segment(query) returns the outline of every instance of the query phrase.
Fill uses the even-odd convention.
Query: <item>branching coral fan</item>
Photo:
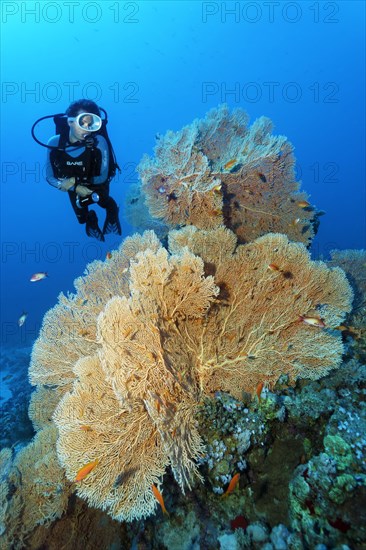
[[[352,293],[342,269],[329,269],[323,262],[312,262],[303,244],[290,243],[285,235],[269,234],[247,245],[237,245],[237,237],[224,227],[206,231],[188,227],[169,234],[169,253],[151,232],[127,239],[109,261],[91,263],[88,274],[76,281],[77,295],[60,296],[60,303],[46,316],[41,334],[34,348],[30,376],[32,383],[58,394],[60,399],[53,417],[59,431],[57,454],[69,480],[73,481],[81,468],[90,462],[98,461],[91,473],[77,485],[77,492],[93,505],[105,509],[118,520],[129,520],[150,515],[157,505],[151,489],[152,484],[160,485],[165,470],[169,465],[182,491],[200,476],[195,462],[204,449],[196,426],[195,413],[202,398],[220,389],[240,398],[244,390],[253,392],[259,382],[274,383],[282,373],[288,373],[292,382],[297,377],[319,378],[341,363],[342,344],[339,332],[332,329],[341,323],[351,304]],[[303,322],[300,316],[311,316],[323,319],[326,328],[313,327]],[[47,406],[47,415],[38,414],[35,426],[47,423],[51,408]],[[52,356],[50,351],[56,344],[58,349]]]
[[[204,229],[214,228],[224,225],[234,231],[241,243],[250,241],[269,232],[277,232],[287,234],[291,240],[308,245],[314,235],[314,228],[318,223],[318,214],[308,202],[308,196],[303,192],[299,193],[299,183],[295,180],[293,147],[285,136],[272,136],[272,122],[267,118],[261,117],[249,128],[249,116],[241,109],[235,109],[231,114],[227,106],[223,105],[210,111],[204,119],[195,121],[178,132],[169,131],[158,139],[153,158],[145,156],[138,167],[146,200],[151,216],[172,227],[191,224]],[[141,212],[141,197],[137,196],[128,207],[132,213],[136,207]]]

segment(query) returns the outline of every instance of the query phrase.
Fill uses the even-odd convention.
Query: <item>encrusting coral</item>
[[[290,243],[284,235],[269,234],[248,245],[237,245],[237,237],[225,227],[206,231],[189,227],[169,234],[170,253],[162,246],[152,232],[126,239],[110,260],[91,264],[86,275],[76,281],[77,295],[61,296],[60,303],[46,319],[32,358],[31,381],[59,392],[60,400],[53,417],[59,431],[57,454],[69,480],[73,482],[81,468],[96,461],[94,469],[77,486],[77,492],[91,504],[106,510],[118,520],[129,520],[150,515],[157,505],[151,489],[152,484],[159,486],[165,470],[169,465],[182,490],[200,476],[196,462],[204,450],[196,425],[196,410],[204,396],[223,389],[239,399],[244,391],[253,392],[259,382],[274,383],[282,373],[288,373],[292,382],[298,377],[318,378],[340,364],[342,349],[340,332],[331,330],[340,323],[351,305],[352,293],[342,269],[328,269],[323,262],[312,262],[303,244]],[[50,322],[59,329],[58,344],[64,355],[57,353],[51,363],[48,354],[55,332],[48,326]],[[80,330],[59,330],[73,316],[81,325]],[[312,326],[302,321],[305,316],[321,319],[324,326]],[[67,391],[62,381],[56,382],[63,373],[67,380]]]
[[[240,242],[248,242],[269,232],[285,233],[292,240],[308,245],[314,235],[320,213],[308,202],[306,193],[299,191],[299,183],[295,180],[293,147],[285,136],[272,136],[272,121],[262,116],[249,128],[249,116],[241,109],[234,109],[231,114],[225,104],[208,112],[204,119],[196,120],[190,125],[177,132],[169,131],[158,139],[154,157],[144,156],[138,167],[142,188],[151,216],[173,228],[184,225],[192,225],[206,230],[223,225],[234,231]],[[141,197],[137,194],[129,206],[132,213],[135,208],[141,210]]]

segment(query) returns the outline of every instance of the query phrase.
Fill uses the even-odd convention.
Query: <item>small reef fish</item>
[[[114,488],[117,488],[121,486],[124,480],[124,476],[123,473],[120,473],[116,478],[113,485]]]
[[[258,176],[263,183],[266,183],[267,181],[266,177],[263,173],[259,173],[258,171],[257,175],[258,173]]]
[[[24,311],[20,317],[19,317],[18,321],[18,325],[19,327],[23,326],[23,325],[25,322],[28,315],[28,313]]]
[[[217,185],[212,188],[212,191],[215,193],[219,194],[221,193],[221,189],[222,189],[221,183]]]
[[[137,468],[132,468],[125,470],[118,475],[115,480],[113,486],[115,488],[117,488],[126,483],[130,478],[136,474],[137,470]]]
[[[297,206],[299,206],[301,208],[308,208],[312,205],[308,202],[309,201],[303,200],[297,202]]]
[[[277,265],[277,264],[272,263],[268,265],[268,269],[272,270],[273,271],[281,271],[281,270]]]
[[[165,507],[164,500],[162,495],[158,489],[153,483],[152,486],[152,490],[155,498],[161,506],[163,513],[169,516],[169,514],[166,509]]]
[[[225,164],[223,168],[226,170],[230,170],[237,162],[237,159],[232,159],[230,160]]]
[[[261,394],[264,386],[264,382],[260,382],[257,386],[256,390],[256,394],[258,398],[259,403],[261,400]]]
[[[80,428],[82,431],[87,432],[92,432],[93,430],[90,426],[86,425],[81,425]]]
[[[30,279],[30,282],[37,282],[47,277],[48,277],[48,273],[44,272],[37,272],[32,275]]]
[[[98,464],[99,460],[97,459],[94,461],[90,462],[84,466],[78,471],[74,481],[77,482],[81,481],[86,478],[86,477],[95,467]]]
[[[108,259],[108,260],[112,258],[112,254],[109,250],[106,254],[106,259]]]
[[[237,473],[232,478],[226,491],[222,496],[222,497],[226,497],[231,494],[234,490],[239,481],[240,475],[241,474]]]
[[[299,318],[300,321],[311,326],[320,327],[318,328],[323,328],[326,326],[324,322],[321,318],[317,317],[307,316],[300,315]]]

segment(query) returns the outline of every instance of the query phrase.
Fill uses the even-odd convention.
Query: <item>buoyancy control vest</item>
[[[63,142],[62,135],[60,135],[59,148],[51,150],[50,154],[50,158],[53,168],[55,177],[59,179],[68,178],[74,176],[77,183],[87,182],[91,182],[92,178],[100,175],[101,171],[102,156],[101,151],[95,144],[96,138],[92,136],[84,143],[80,143],[81,153],[75,156],[68,153],[68,149]],[[71,148],[75,151],[76,144],[71,144]],[[107,182],[110,179],[108,175]]]

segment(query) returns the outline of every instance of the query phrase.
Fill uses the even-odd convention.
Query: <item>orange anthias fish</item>
[[[164,500],[162,495],[158,489],[153,483],[152,485],[152,489],[154,496],[160,505],[164,514],[169,515],[165,507]]]
[[[299,318],[300,321],[306,324],[317,327],[322,328],[324,328],[326,326],[323,320],[324,319],[322,319],[318,317],[306,316],[300,315]]]
[[[37,272],[32,275],[30,279],[30,282],[37,282],[47,277],[48,277],[48,273],[44,272]]]
[[[223,168],[226,170],[228,170],[232,168],[237,162],[237,159],[232,159],[230,160],[225,164]]]
[[[94,461],[90,462],[84,466],[78,471],[74,481],[77,482],[82,481],[95,467],[98,464],[99,460],[97,459]]]
[[[272,270],[273,271],[281,271],[281,270],[278,266],[277,264],[272,263],[268,265],[268,269]]]
[[[259,403],[261,400],[261,394],[264,386],[264,382],[260,382],[257,386],[256,390],[256,394],[258,398]]]
[[[106,254],[106,259],[111,259],[112,258],[112,254],[109,250]]]
[[[300,200],[302,201],[298,201],[297,204],[300,208],[307,208],[311,206],[311,205],[308,201],[304,200]]]
[[[226,497],[227,496],[233,492],[239,480],[240,476],[239,472],[232,477],[232,478],[226,491],[222,496],[222,497]]]

